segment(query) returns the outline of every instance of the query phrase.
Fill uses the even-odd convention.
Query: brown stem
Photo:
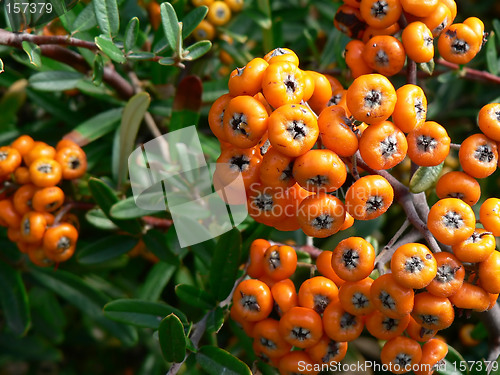
[[[95,43],[63,35],[61,36],[53,36],[37,35],[25,33],[13,33],[0,28],[0,44],[14,47],[21,48],[23,40],[39,45],[54,45],[71,46],[83,48],[95,51],[98,49]]]
[[[416,62],[409,58],[407,58],[407,83],[410,84],[416,85],[417,83],[417,67]]]
[[[417,241],[422,238],[422,234],[417,229],[413,228],[412,230],[394,243],[390,244],[391,240],[378,255],[375,260],[375,265],[381,275],[386,273],[385,265],[390,261],[396,249],[405,244]]]
[[[493,83],[500,84],[500,77],[492,74],[488,72],[476,70],[471,68],[464,67],[462,68],[463,76],[466,78],[477,80],[486,81]],[[437,65],[438,64],[454,70],[459,70],[460,66],[456,64],[452,63],[441,58],[436,61]]]

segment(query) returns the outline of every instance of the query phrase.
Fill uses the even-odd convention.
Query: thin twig
[[[59,36],[52,36],[38,35],[26,33],[15,33],[0,29],[0,44],[20,48],[23,41],[31,42],[40,46],[43,45],[54,45],[71,46],[83,48],[95,51],[98,48],[95,43],[63,35]]]
[[[359,153],[359,151],[358,151],[352,156],[351,163],[351,174],[355,180],[359,180],[360,177],[358,168],[357,167],[357,156]]]
[[[416,85],[417,83],[417,67],[416,62],[409,58],[407,58],[407,83],[410,84]]]
[[[413,228],[413,229],[390,246],[390,247],[386,245],[376,258],[375,261],[375,266],[381,275],[386,274],[385,266],[391,259],[396,249],[405,244],[418,241],[422,238],[422,234],[417,229]]]
[[[457,150],[459,150],[461,146],[461,144],[451,143],[450,145],[450,149]]]
[[[463,67],[461,70],[463,77],[476,80],[486,81],[497,84],[500,84],[500,76],[497,76],[485,71],[481,71],[466,67]],[[441,58],[436,61],[436,64],[455,70],[459,70],[460,66],[456,64],[452,63]]]

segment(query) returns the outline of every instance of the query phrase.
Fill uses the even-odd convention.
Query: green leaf
[[[487,368],[492,370],[489,375],[500,375],[500,355],[495,361],[489,364],[489,368]]]
[[[134,197],[128,197],[127,199],[121,200],[115,204],[111,207],[110,214],[113,218],[120,219],[127,219],[138,218],[147,215],[152,215],[157,213],[164,212],[164,210],[159,211],[155,211],[147,210],[141,208],[136,205]]]
[[[111,208],[119,199],[109,186],[105,184],[102,180],[93,177],[88,180],[89,189],[94,199],[99,206],[103,211],[106,216],[115,224],[122,229],[130,233],[136,234],[141,232],[141,227],[140,223],[136,220],[120,220],[112,218],[109,213]]]
[[[42,72],[36,73],[29,78],[29,83],[31,87],[37,90],[44,91],[62,91],[71,89],[76,88],[78,81],[84,78],[83,74],[78,72],[64,71],[46,71]]]
[[[215,306],[215,301],[211,295],[204,291],[192,285],[184,284],[180,284],[175,287],[175,292],[178,298],[190,306],[197,307],[201,309],[208,310]]]
[[[101,326],[107,330],[126,345],[131,346],[137,342],[137,332],[131,327],[111,321],[104,316],[102,309],[109,299],[104,294],[90,286],[80,278],[69,272],[61,270],[57,271],[37,268],[34,267],[30,269],[30,274],[41,284],[63,298],[89,316]]]
[[[208,7],[203,5],[196,8],[190,12],[183,18],[182,23],[183,23],[182,38],[185,39],[189,36],[205,17],[208,12]]]
[[[486,340],[488,336],[488,331],[485,326],[482,322],[477,323],[471,333],[471,337],[477,340]]]
[[[155,58],[156,54],[151,52],[134,52],[128,54],[127,57],[130,60],[151,60]]]
[[[117,2],[116,0],[94,0],[93,3],[97,21],[102,34],[105,34],[111,37],[117,35],[119,28],[119,14]]]
[[[108,218],[100,208],[95,208],[88,211],[85,215],[86,220],[92,225],[99,229],[113,231],[111,230],[116,230],[119,228],[112,221],[108,219]]]
[[[202,346],[196,354],[197,363],[210,375],[218,375],[222,374],[227,375],[251,375],[252,373],[246,364],[226,351],[214,346]]]
[[[175,314],[170,314],[161,321],[158,331],[160,345],[163,356],[167,362],[174,362],[179,363],[183,361],[186,355],[186,337],[182,323]]]
[[[186,48],[184,52],[185,56],[184,55],[183,60],[186,60],[191,61],[196,59],[202,56],[207,53],[210,49],[212,45],[211,41],[206,40],[202,40],[195,43]]]
[[[129,236],[117,235],[112,235],[92,242],[79,250],[77,257],[79,263],[87,265],[101,263],[119,257],[119,256],[128,252],[137,244],[137,239]]]
[[[187,325],[187,319],[181,311],[167,304],[135,299],[118,299],[107,303],[104,307],[104,315],[111,319],[123,323],[140,327],[158,329],[160,323],[165,316],[173,313],[179,317],[183,324]]]
[[[21,79],[12,83],[9,88],[5,91],[0,100],[0,113],[2,114],[0,117],[0,131],[6,131],[14,129],[17,123],[17,114],[26,101],[27,94],[26,93],[26,88],[29,82],[25,79]]]
[[[137,293],[137,298],[152,301],[157,301],[160,297],[165,287],[168,283],[174,274],[177,268],[176,266],[163,262],[158,262],[152,267],[147,276],[144,282],[141,284]]]
[[[114,42],[108,39],[99,36],[95,38],[95,42],[98,48],[108,56],[112,60],[119,63],[125,63],[126,59],[123,53],[114,43]]]
[[[5,320],[8,327],[14,334],[20,336],[25,334],[31,322],[28,297],[20,272],[7,265],[6,263],[0,261],[0,303]]]
[[[10,333],[0,333],[0,352],[4,356],[15,358],[19,361],[22,359],[32,361],[49,361],[58,362],[62,360],[63,356],[61,352],[49,344],[39,336],[29,336],[20,338]]]
[[[162,58],[157,62],[161,65],[165,65],[167,66],[174,65],[176,62],[173,58],[167,57],[163,58]]]
[[[64,330],[66,323],[66,317],[56,296],[53,292],[45,288],[37,286],[35,286],[30,289],[29,296],[30,304],[33,312],[32,317],[32,321],[33,329],[37,332],[48,338],[51,342],[60,343],[64,340]]]
[[[133,17],[129,22],[128,24],[125,32],[124,45],[125,52],[129,52],[129,51],[133,50],[137,40],[139,29],[139,20],[137,17]]]
[[[495,43],[495,37],[497,35],[493,32],[491,32],[488,38],[488,40],[486,46],[486,59],[488,71],[492,74],[496,76],[499,72],[499,68],[498,57],[497,51]]]
[[[4,71],[4,64],[2,59],[0,57],[0,73],[3,73]]]
[[[143,236],[143,240],[147,248],[161,260],[167,263],[178,266],[180,263],[179,257],[172,252],[167,244],[167,236],[166,234],[155,229],[151,229]]]
[[[90,3],[79,13],[72,26],[74,33],[87,31],[97,26],[97,22],[96,13],[94,7],[94,3]]]
[[[101,54],[96,54],[94,59],[93,68],[92,81],[96,86],[100,86],[102,83],[103,76],[104,72],[104,66],[103,59]]]
[[[83,146],[96,140],[109,133],[115,129],[118,122],[121,119],[123,108],[114,108],[107,111],[99,113],[98,115],[92,117],[81,123],[68,134],[67,137],[76,141],[79,145]]]
[[[494,32],[496,35],[500,35],[500,20],[496,18],[492,21]],[[500,39],[496,42],[500,44]]]
[[[448,345],[448,353],[444,361],[445,365],[443,370],[439,370],[435,372],[440,375],[469,375],[469,370],[468,365],[462,355],[457,351],[452,346]]]
[[[438,164],[440,165],[429,167],[419,167],[412,177],[409,185],[411,193],[419,193],[424,191],[432,187],[437,180],[443,168],[444,163]]]
[[[265,15],[265,14],[257,10],[252,9],[248,9],[245,11],[245,15],[247,16],[255,22],[259,26],[263,29],[267,30],[271,29],[272,23],[272,21],[270,17]]]
[[[140,126],[151,101],[149,94],[145,92],[140,92],[132,97],[127,103],[124,109],[121,122],[119,138],[118,167],[115,177],[120,187],[125,182],[128,171],[128,158],[133,151],[136,137]]]
[[[179,26],[179,22],[175,11],[172,5],[166,1],[161,4],[161,14],[162,26],[169,45],[172,49],[172,50],[176,51],[177,41],[179,34],[180,29]]]
[[[217,307],[209,312],[207,318],[206,329],[207,333],[216,333],[220,330],[224,323],[224,311],[218,305]]]
[[[433,73],[435,68],[435,64],[434,59],[431,59],[429,62],[421,63],[418,64],[421,70],[431,76]]]
[[[23,49],[27,54],[29,58],[31,64],[38,68],[42,67],[41,54],[41,50],[39,46],[33,43],[27,41],[23,41],[22,43],[22,47]]]
[[[235,282],[239,264],[241,249],[241,236],[238,230],[234,228],[221,236],[220,235],[212,260],[210,275],[210,286],[213,294],[218,301],[220,301],[227,297],[231,291]]]

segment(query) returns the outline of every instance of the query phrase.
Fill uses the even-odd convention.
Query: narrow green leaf
[[[165,65],[168,66],[176,64],[174,59],[169,57],[166,57],[159,60],[158,59],[158,63],[161,65]]]
[[[435,64],[434,59],[432,59],[428,62],[424,63],[420,63],[418,64],[421,70],[431,76],[433,73],[435,68]]]
[[[496,18],[492,21],[494,32],[496,35],[500,35],[500,20]],[[500,39],[498,39],[497,42],[500,46]]]
[[[440,165],[429,167],[419,167],[412,177],[409,185],[411,193],[419,193],[424,191],[432,187],[437,180],[443,168],[444,163],[438,164]]]
[[[236,276],[238,270],[241,250],[241,236],[239,232],[235,227],[221,236],[220,235],[212,260],[210,275],[210,285],[212,292],[216,299],[220,301],[227,297],[231,291],[235,282]]]
[[[99,229],[111,231],[117,230],[119,228],[112,221],[108,219],[108,218],[100,208],[95,208],[88,211],[85,215],[86,220],[92,225]]]
[[[179,363],[183,361],[186,355],[186,337],[182,323],[175,314],[170,314],[161,321],[158,331],[160,345],[163,356],[167,362],[174,362]]]
[[[175,11],[172,5],[166,1],[161,4],[161,14],[162,26],[169,45],[174,51],[176,50],[177,40],[179,33],[179,25],[177,16]]]
[[[120,126],[118,162],[118,167],[117,174],[115,177],[120,186],[125,182],[128,171],[128,158],[133,151],[136,137],[145,114],[150,104],[151,99],[148,93],[144,92],[140,92],[132,97],[127,103],[124,109]]]
[[[0,73],[3,73],[4,71],[4,64],[2,59],[0,57]]]
[[[123,109],[121,108],[114,108],[107,111],[99,113],[98,115],[92,117],[81,123],[68,134],[67,137],[76,141],[78,144],[83,146],[96,140],[109,133],[115,129],[122,115]]]
[[[114,322],[108,319],[104,316],[102,308],[110,300],[103,293],[93,288],[77,276],[69,272],[61,270],[54,271],[52,270],[42,269],[34,267],[30,269],[30,274],[41,284],[63,298],[89,316],[101,326],[107,330],[126,345],[131,346],[137,342],[137,331],[131,327]]]
[[[210,375],[218,375],[222,374],[227,375],[251,375],[252,373],[246,364],[226,351],[214,346],[202,346],[196,354],[197,363]]]
[[[117,219],[125,219],[138,218],[147,215],[151,215],[164,211],[156,211],[146,210],[141,208],[136,205],[134,197],[128,197],[127,199],[121,200],[112,206],[110,213],[111,216]]]
[[[123,53],[111,40],[99,36],[95,38],[95,42],[98,48],[108,56],[112,60],[119,63],[125,63],[126,59]]]
[[[12,333],[19,336],[24,335],[28,328],[31,320],[29,306],[28,296],[22,279],[19,271],[15,270],[4,262],[0,262],[0,303],[7,326]]]
[[[499,67],[498,56],[496,47],[495,43],[496,35],[494,32],[491,32],[488,38],[488,40],[486,44],[486,57],[487,67],[489,72],[494,75],[498,75],[499,71]]]
[[[44,91],[62,91],[71,89],[76,88],[78,81],[84,78],[84,75],[78,72],[64,71],[46,71],[42,72],[36,73],[29,78],[29,83],[31,87],[37,90]]]
[[[29,58],[30,63],[39,69],[42,65],[41,56],[41,50],[39,46],[33,43],[27,41],[23,41],[22,43],[22,47],[23,49],[27,54]]]
[[[104,307],[104,315],[111,319],[123,323],[140,327],[158,329],[160,323],[165,316],[173,313],[178,316],[182,323],[187,325],[187,319],[181,311],[167,304],[148,301],[135,299],[118,299],[107,303]]]
[[[87,31],[97,26],[97,22],[96,15],[94,7],[94,3],[90,3],[79,13],[72,26],[73,28],[73,32],[82,32]]]
[[[77,255],[78,263],[85,264],[95,264],[104,262],[119,257],[119,256],[128,252],[137,244],[137,239],[129,236],[117,235],[111,235],[90,243],[86,246],[80,249]]]
[[[176,286],[175,291],[178,298],[187,304],[191,306],[197,307],[205,310],[209,310],[215,306],[215,302],[211,295],[204,291],[194,286],[186,284],[181,284]]]
[[[130,60],[151,60],[155,58],[156,54],[151,52],[134,52],[128,54],[127,57]]]
[[[110,210],[113,205],[118,202],[119,199],[109,186],[104,183],[103,181],[92,177],[88,182],[89,189],[94,199],[99,206],[107,217],[120,228],[128,232],[137,234],[141,231],[141,227],[140,223],[136,220],[121,220],[115,219],[109,215]]]
[[[117,35],[119,28],[119,14],[117,2],[116,0],[94,0],[93,3],[97,21],[102,33],[107,35],[111,37]]]
[[[206,40],[202,40],[197,42],[186,48],[184,52],[185,56],[183,59],[186,60],[191,61],[196,59],[202,56],[207,53],[210,49],[212,45],[211,41]]]
[[[209,312],[207,319],[206,329],[207,333],[216,333],[220,330],[224,323],[224,311],[218,305],[217,307]]]
[[[128,24],[125,32],[124,45],[125,52],[129,52],[129,51],[133,50],[134,47],[136,43],[138,37],[139,27],[139,20],[137,17],[133,17],[129,22]]]
[[[92,81],[95,86],[99,86],[103,83],[102,82],[104,71],[104,66],[103,59],[101,54],[96,54],[94,59],[93,68]]]
[[[152,301],[157,301],[160,297],[164,289],[169,282],[177,268],[176,266],[162,262],[158,262],[152,267],[147,276],[145,280],[139,288],[137,294],[137,298]]]
[[[185,39],[189,36],[205,17],[208,12],[208,7],[203,5],[196,8],[190,12],[183,18],[182,23],[183,23],[182,38]]]
[[[245,11],[245,15],[249,17],[251,19],[259,26],[263,29],[266,30],[270,30],[272,25],[272,21],[270,17],[257,10],[252,9],[248,9]]]
[[[147,248],[161,260],[169,264],[178,266],[180,263],[179,257],[172,252],[167,244],[167,236],[166,234],[155,229],[151,229],[143,236],[143,240]]]

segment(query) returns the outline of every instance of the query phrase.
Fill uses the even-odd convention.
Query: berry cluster
[[[340,362],[346,354],[348,343],[359,337],[364,329],[375,338],[386,341],[381,352],[381,360],[393,373],[400,374],[413,370],[416,375],[431,374],[433,366],[446,356],[448,348],[442,340],[434,338],[438,331],[449,327],[455,319],[454,308],[483,311],[494,307],[500,291],[500,254],[494,251],[494,236],[477,234],[481,244],[470,241],[461,245],[468,248],[454,254],[443,252],[433,254],[424,244],[408,243],[397,248],[391,260],[391,272],[374,279],[369,277],[374,269],[375,251],[370,243],[359,237],[350,237],[340,242],[334,250],[321,252],[316,261],[316,268],[322,276],[313,276],[303,282],[297,290],[292,279],[297,266],[297,256],[292,246],[274,245],[260,238],[251,244],[247,274],[253,278],[242,281],[234,291],[231,316],[254,341],[253,348],[260,358],[279,368],[281,374],[297,373],[306,374],[317,374],[323,365]],[[479,261],[479,267],[465,266],[460,260],[469,263]],[[303,349],[291,351],[292,347]]]
[[[463,23],[453,23],[457,13],[457,6],[454,0],[431,0],[427,1],[413,0],[344,0],[344,4],[338,8],[334,21],[335,27],[353,39],[346,47],[346,61],[354,76],[376,72],[389,76],[399,73],[405,64],[406,56],[418,63],[429,63],[434,57],[434,38],[438,38],[437,46],[440,56],[447,61],[458,64],[466,64],[474,58],[482,47],[484,35],[484,23],[476,17],[467,18]],[[395,37],[401,35],[401,41]]]
[[[0,225],[8,228],[7,233],[9,239],[17,244],[18,249],[23,253],[27,253],[31,261],[38,266],[46,266],[68,260],[74,254],[78,233],[78,219],[64,208],[65,194],[61,187],[57,186],[62,180],[72,180],[80,177],[85,173],[87,165],[86,156],[83,150],[73,141],[62,139],[55,148],[43,142],[35,141],[28,135],[22,135],[9,146],[0,147],[0,185],[2,197],[0,201]]]
[[[231,19],[233,13],[240,12],[243,8],[244,4],[244,0],[192,0],[192,4],[196,7],[203,6],[208,6],[208,12],[205,20],[200,23],[193,32],[194,38],[198,40],[213,40],[216,36],[217,32],[216,28],[227,24]]]
[[[386,130],[374,132],[366,124],[384,120],[390,116],[396,102],[396,95],[391,83],[381,75],[364,76],[364,87],[357,86],[357,81],[346,91],[335,78],[312,71],[303,71],[298,68],[298,58],[294,52],[284,47],[269,52],[264,58],[254,58],[243,68],[234,69],[229,80],[229,92],[215,101],[209,112],[209,126],[221,143],[222,150],[214,176],[214,184],[228,191],[233,180],[241,173],[247,193],[249,213],[256,221],[287,231],[302,228],[306,234],[316,237],[326,237],[351,226],[354,219],[367,220],[378,217],[388,209],[393,200],[394,191],[385,178],[374,175],[362,177],[348,188],[344,202],[330,193],[335,192],[343,185],[347,178],[346,158],[353,156],[358,149],[368,150],[362,154],[368,160],[384,160],[383,168],[390,168],[403,159],[406,154],[393,140],[406,139],[400,130],[401,137],[396,137],[390,132],[398,129],[387,121],[380,124]],[[380,148],[375,141],[387,143],[386,152],[375,156]],[[241,203],[241,196],[225,196],[233,203]],[[373,168],[381,169],[380,164],[370,163]],[[319,143],[327,148],[312,148]],[[364,117],[357,116],[364,111]],[[352,119],[350,112],[356,113]]]

